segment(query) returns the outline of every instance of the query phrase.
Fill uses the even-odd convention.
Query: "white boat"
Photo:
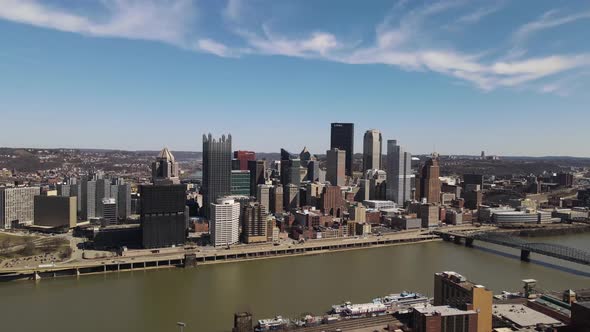
[[[255,330],[255,331],[259,332],[268,331],[272,331],[281,329],[289,325],[289,320],[284,318],[281,316],[276,316],[275,318],[267,319],[263,319],[258,321],[258,325]]]

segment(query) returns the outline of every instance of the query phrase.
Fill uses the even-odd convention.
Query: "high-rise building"
[[[443,272],[435,274],[434,287],[434,306],[442,306],[446,305],[463,310],[472,310],[478,312],[477,323],[477,332],[492,332],[492,311],[493,293],[482,286],[469,281],[461,275],[455,272]]]
[[[387,200],[392,200],[402,207],[407,201],[411,200],[411,179],[413,176],[411,166],[411,154],[407,152],[399,145],[398,145],[396,140],[389,140],[387,143],[387,174],[386,197]]]
[[[382,135],[380,131],[375,129],[366,131],[364,136],[363,147],[363,168],[365,172],[372,169],[382,169],[381,163],[382,161]]]
[[[102,201],[103,211],[103,215],[102,219],[104,225],[112,225],[117,223],[118,217],[117,208],[117,204],[116,199],[112,198],[104,198]]]
[[[338,218],[342,217],[342,212],[344,212],[345,202],[342,196],[342,192],[340,186],[325,186],[321,195],[321,211],[326,215],[330,215]]]
[[[346,151],[335,148],[327,151],[327,171],[326,178],[328,182],[333,185],[338,186],[344,186],[346,182],[346,168],[345,170],[347,154]]]
[[[126,220],[131,214],[131,185],[127,183],[121,183],[117,185],[117,206],[118,216],[119,220]]]
[[[76,205],[77,201],[76,197],[66,196],[43,196],[39,195],[34,197],[34,225],[50,227],[63,227],[72,228],[76,227],[77,218],[77,210]]]
[[[0,187],[0,229],[10,229],[14,226],[25,225],[29,225],[33,223],[35,214],[34,205],[34,197],[40,194],[40,187],[20,187],[12,188]]]
[[[234,168],[234,170],[243,170],[241,171],[249,170],[249,162],[251,161],[255,161],[256,159],[256,153],[252,151],[246,151],[240,150],[238,151],[234,151],[234,159],[237,160],[237,164],[238,168]]]
[[[479,186],[480,189],[484,188],[483,187],[484,182],[482,174],[464,174],[463,177],[463,181],[464,189],[468,190],[466,188],[470,186],[468,185]]]
[[[158,155],[155,160],[152,164],[152,182],[157,185],[162,184],[180,184],[179,173],[179,168],[178,164],[169,149],[165,147]]]
[[[104,175],[98,174],[96,180],[95,206],[96,215],[94,215],[98,218],[103,218],[103,199],[112,197],[111,192],[111,186],[112,180],[109,178],[105,178]]]
[[[354,151],[354,123],[331,123],[331,142],[330,149],[335,149],[335,148],[346,151],[346,161],[345,165],[346,175],[352,176],[352,163]]]
[[[283,186],[281,185],[274,185],[270,190],[270,212],[276,214],[276,213],[280,213],[284,211],[284,199]]]
[[[299,186],[292,184],[288,184],[284,189],[283,198],[284,196],[284,209],[289,211],[297,209],[299,206]]]
[[[81,180],[80,185],[80,200],[81,204],[80,213],[80,219],[84,220],[88,220],[92,218],[96,218],[96,182],[91,175],[84,175]]]
[[[270,201],[271,203],[270,196],[272,185],[260,184],[257,188],[256,199],[257,197],[257,202],[258,202],[263,206],[264,206],[267,212],[271,210],[270,207]]]
[[[210,217],[209,210],[212,203],[216,202],[218,198],[226,196],[231,194],[231,183],[232,155],[231,148],[232,142],[231,135],[227,136],[223,135],[220,140],[214,139],[210,133],[208,136],[203,135],[203,177],[202,181],[203,201],[203,206],[206,217]]]
[[[251,178],[250,171],[246,170],[245,171],[239,170],[231,170],[231,195],[236,195],[251,196],[250,180]]]
[[[267,242],[267,211],[266,207],[259,203],[251,202],[244,207],[242,213],[242,230],[243,238],[245,243],[254,243]]]
[[[186,239],[186,232],[188,224],[188,215],[186,205],[186,186],[181,184],[168,184],[158,185],[147,184],[139,186],[140,202],[140,216],[142,235],[142,244],[144,248],[155,248],[175,246],[184,244]]]
[[[426,198],[428,203],[440,203],[440,194],[441,190],[440,171],[438,157],[435,153],[431,158],[427,160],[421,171],[419,185],[420,183],[419,192],[420,198]]]
[[[214,246],[224,246],[238,243],[239,239],[240,206],[240,204],[232,199],[221,198],[215,203],[211,203],[210,208],[210,225],[211,241]]]
[[[313,182],[316,181],[320,181],[320,170],[319,165],[320,165],[319,161],[315,160],[311,160],[307,162],[307,181]]]
[[[247,164],[248,169],[250,173],[250,190],[252,196],[256,195],[258,185],[264,184],[266,180],[265,175],[266,177],[266,165],[264,160],[250,160]]]

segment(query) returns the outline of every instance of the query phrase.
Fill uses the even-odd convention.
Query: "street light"
[[[180,332],[183,332],[184,331],[184,327],[186,327],[186,324],[183,322],[177,322],[177,326],[180,328]]]

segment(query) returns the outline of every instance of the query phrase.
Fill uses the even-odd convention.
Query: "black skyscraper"
[[[203,135],[203,177],[202,181],[203,199],[203,208],[206,217],[209,217],[210,204],[216,202],[217,199],[231,194],[232,149],[231,146],[231,135],[225,136],[224,134],[219,140],[213,139],[211,133],[207,136]]]
[[[346,161],[345,163],[346,175],[352,176],[352,164],[354,149],[354,123],[331,123],[331,149],[337,148],[337,149],[346,151]]]
[[[140,213],[142,236],[142,244],[144,248],[154,248],[169,247],[175,245],[181,245],[185,243],[187,226],[186,205],[186,186],[181,184],[173,184],[155,185],[147,184],[139,186],[139,191],[141,199],[141,209]]]

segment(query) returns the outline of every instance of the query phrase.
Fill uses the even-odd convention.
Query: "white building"
[[[40,195],[40,187],[16,187],[14,188],[0,188],[0,229],[11,229],[13,224],[17,223],[20,225],[29,225],[34,223],[34,196]]]
[[[210,225],[211,241],[214,246],[223,246],[238,243],[239,237],[240,204],[232,199],[222,198],[217,200],[217,203],[211,203],[210,219]]]

